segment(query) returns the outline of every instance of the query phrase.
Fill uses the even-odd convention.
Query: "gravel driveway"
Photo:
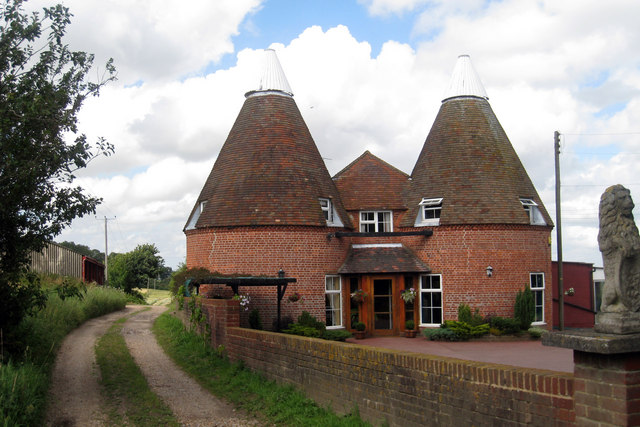
[[[237,411],[231,406],[212,395],[189,376],[179,369],[158,345],[150,329],[156,318],[167,309],[163,307],[152,306],[150,309],[136,314],[127,320],[122,330],[127,345],[132,355],[146,377],[150,387],[172,410],[177,419],[185,426],[257,426],[258,422]],[[104,414],[99,383],[99,370],[96,364],[94,345],[116,320],[140,310],[143,306],[127,306],[124,310],[106,315],[86,322],[66,337],[57,356],[53,372],[50,393],[50,406],[47,413],[47,425],[59,427],[83,426],[104,426],[107,418]]]

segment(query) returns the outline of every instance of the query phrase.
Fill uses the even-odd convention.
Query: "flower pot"
[[[353,333],[356,339],[364,339],[366,331],[357,331],[357,330],[353,332]]]
[[[406,338],[415,338],[416,336],[417,331],[415,330],[405,330],[404,333]]]

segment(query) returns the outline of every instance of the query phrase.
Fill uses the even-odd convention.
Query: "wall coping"
[[[543,345],[567,348],[584,352],[602,354],[615,354],[636,352],[640,352],[640,334],[625,334],[627,335],[601,333],[597,332],[593,329],[577,329],[575,330],[551,332],[543,335],[542,340]]]

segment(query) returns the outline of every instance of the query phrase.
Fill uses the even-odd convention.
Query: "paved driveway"
[[[540,340],[532,340],[501,342],[480,341],[464,342],[454,342],[430,341],[420,336],[415,338],[393,337],[374,337],[361,340],[349,339],[348,342],[370,346],[442,356],[460,359],[522,367],[549,370],[553,371],[573,373],[573,350],[564,348],[543,346]]]

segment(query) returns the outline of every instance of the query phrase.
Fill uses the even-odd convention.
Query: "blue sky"
[[[64,0],[74,15],[67,42],[74,48],[95,53],[97,65],[113,56],[120,79],[102,91],[100,98],[86,101],[79,126],[91,139],[103,135],[117,147],[113,157],[96,159],[79,177],[78,183],[105,200],[96,216],[116,217],[109,246],[112,251],[127,252],[140,243],[156,243],[169,266],[176,267],[185,257],[184,223],[242,104],[244,92],[256,88],[263,48],[275,47],[299,107],[331,174],[335,173],[367,150],[409,174],[434,119],[458,55],[468,53],[484,85],[491,105],[533,181],[548,211],[555,217],[553,131],[562,132],[562,161],[564,260],[601,263],[597,243],[597,206],[600,195],[610,184],[623,183],[640,202],[640,79],[640,2],[588,0],[332,0],[215,0],[132,2],[128,0]],[[75,221],[57,240],[69,240],[103,249],[103,225],[92,217]],[[31,0],[28,7],[37,7],[48,2]]]

